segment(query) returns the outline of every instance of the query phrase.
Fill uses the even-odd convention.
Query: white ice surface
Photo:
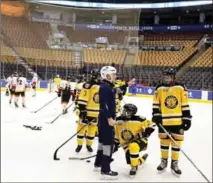
[[[1,178],[2,182],[45,182],[49,181],[54,182],[93,182],[100,182],[99,173],[93,171],[93,158],[89,164],[85,161],[72,161],[67,158],[71,156],[84,157],[89,155],[84,148],[80,154],[75,154],[76,142],[76,137],[72,140],[60,150],[58,154],[60,161],[53,161],[53,154],[56,148],[76,132],[76,116],[72,114],[72,110],[67,114],[61,117],[51,125],[44,122],[49,122],[57,116],[61,112],[60,99],[56,100],[42,110],[37,113],[30,113],[55,97],[55,94],[50,94],[43,92],[39,92],[35,98],[32,98],[30,93],[27,93],[26,109],[20,107],[16,110],[13,104],[9,105],[8,98],[1,92]],[[169,166],[166,172],[158,175],[156,168],[160,162],[160,148],[156,130],[154,134],[150,137],[148,149],[149,156],[145,165],[139,169],[137,176],[133,179],[128,177],[129,167],[125,162],[125,158],[122,148],[114,154],[115,161],[111,164],[112,170],[119,171],[119,182],[186,182],[205,182],[205,180],[187,159],[181,153],[180,162],[180,167],[183,172],[182,176],[178,178],[171,174]],[[212,181],[212,104],[191,103],[191,107],[193,118],[191,129],[185,133],[185,140],[183,145],[183,149],[187,155],[191,158],[198,168]],[[146,98],[127,97],[123,100],[127,102],[131,101],[139,107],[139,114],[151,118],[151,109],[152,99]],[[22,126],[24,125],[33,125],[42,126],[42,131],[33,131]],[[97,138],[93,146],[95,151],[97,146]]]

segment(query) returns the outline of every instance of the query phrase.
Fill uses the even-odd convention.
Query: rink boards
[[[188,95],[191,102],[197,102],[208,103],[212,103],[213,96],[213,92],[212,91],[208,91],[194,90],[188,89]],[[149,87],[138,85],[137,86],[133,88],[131,87],[128,88],[127,95],[130,96],[131,96],[133,92],[136,93],[136,97],[141,97],[152,98],[154,93],[154,87]],[[37,90],[38,91],[47,91],[48,85],[48,81],[41,81],[38,83]],[[5,87],[6,83],[5,80],[1,80],[1,91],[5,91]],[[72,84],[74,88],[75,82],[72,83]],[[30,90],[30,83],[29,86],[28,91]],[[31,81],[28,81],[29,84]]]

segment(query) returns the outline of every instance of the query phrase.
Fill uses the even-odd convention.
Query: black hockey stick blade
[[[85,160],[90,159],[96,157],[96,153],[95,155],[93,155],[86,157],[82,158],[76,157],[70,157],[67,159],[72,160]]]
[[[76,136],[81,130],[87,126],[86,124],[85,126],[81,126],[83,127],[81,128],[74,134],[68,139],[57,148],[54,153],[53,158],[55,160],[60,160],[57,156],[58,151],[68,142]]]
[[[56,150],[54,154],[54,159],[53,157],[54,161],[59,161],[61,159],[57,157],[57,154],[58,150]]]

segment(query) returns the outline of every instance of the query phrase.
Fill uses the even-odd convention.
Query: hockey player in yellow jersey
[[[128,85],[126,82],[121,80],[122,79],[118,79],[115,81],[114,88],[116,89],[116,93],[115,97],[116,101],[116,114],[118,115],[120,111],[121,105],[121,101],[123,100],[123,96],[127,93],[126,92]]]
[[[166,169],[168,162],[169,149],[171,145],[171,170],[175,175],[180,176],[182,172],[181,171],[178,165],[180,148],[184,139],[184,131],[188,131],[191,126],[191,118],[192,118],[188,102],[188,94],[187,90],[185,86],[175,81],[176,70],[172,68],[163,71],[163,82],[156,87],[154,95],[153,104],[153,114],[152,121],[156,123],[159,128],[159,134],[161,149],[161,162],[157,169],[160,173]],[[160,124],[165,128],[168,133],[172,136],[178,145],[177,146],[172,142],[168,136],[163,130]]]
[[[76,114],[76,115],[80,115],[78,113],[79,110],[77,109],[79,108],[78,105],[78,98],[84,83],[84,79],[83,75],[79,75],[77,78],[77,80],[76,84],[74,88],[72,100],[75,101],[75,106],[73,110]]]
[[[85,125],[89,125],[86,127],[78,133],[77,138],[77,143],[78,145],[76,149],[76,153],[81,151],[84,140],[85,135],[86,133],[86,145],[87,149],[89,152],[93,152],[92,146],[94,139],[97,127],[97,118],[99,114],[99,94],[98,96],[100,81],[99,82],[100,75],[99,70],[94,68],[91,72],[91,78],[89,82],[84,83],[83,87],[79,95],[78,102],[79,111],[80,111],[78,124],[77,131]]]
[[[121,103],[125,94],[126,94],[127,88],[127,87],[132,85],[135,81],[135,78],[134,78],[128,82],[124,81],[119,78],[115,81],[114,86],[115,90],[116,88],[116,93],[115,97],[116,103],[116,115],[118,116],[120,112],[121,108]]]
[[[60,85],[61,81],[62,81],[60,76],[59,75],[58,73],[54,79],[54,86],[55,84],[54,89],[57,93],[58,91],[59,87],[60,89]]]
[[[126,162],[131,166],[130,175],[133,176],[136,174],[139,165],[144,164],[148,156],[148,154],[144,154],[141,158],[139,154],[139,153],[147,149],[148,142],[148,138],[155,129],[155,124],[143,117],[136,115],[137,111],[137,107],[133,104],[125,104],[122,111],[121,115],[117,117],[115,127],[115,142],[114,151],[115,153],[118,149],[119,145],[124,149],[126,157]]]

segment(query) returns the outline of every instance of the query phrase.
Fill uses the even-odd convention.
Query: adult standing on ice
[[[117,72],[115,68],[111,66],[106,66],[101,69],[101,76],[103,80],[100,86],[99,93],[100,112],[99,115],[98,120],[99,140],[98,149],[96,158],[95,163],[95,168],[96,170],[100,168],[101,168],[101,179],[110,180],[117,179],[118,173],[111,170],[110,166],[114,141],[114,129],[113,125],[115,124],[116,110],[115,92],[116,93],[113,82],[114,83],[116,79],[116,74]]]

